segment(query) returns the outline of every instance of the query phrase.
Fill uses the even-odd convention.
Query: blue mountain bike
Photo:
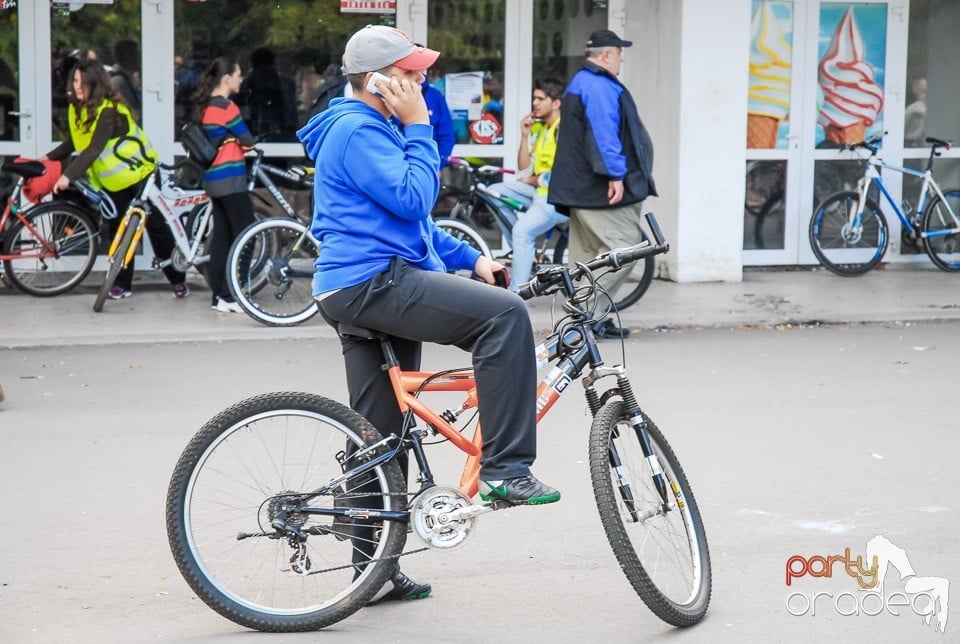
[[[889,244],[888,224],[877,203],[868,196],[868,189],[874,183],[901,221],[905,240],[921,241],[924,250],[935,265],[943,271],[959,271],[960,265],[960,189],[941,190],[932,174],[934,157],[941,155],[939,149],[950,149],[950,141],[929,137],[924,140],[932,146],[925,171],[891,165],[877,157],[881,135],[864,142],[843,146],[846,151],[868,150],[870,155],[862,159],[866,169],[855,190],[833,193],[819,205],[810,221],[809,238],[813,252],[824,267],[838,275],[853,276],[866,273],[881,261]],[[918,205],[912,215],[905,213],[882,180],[880,169],[892,170],[922,179]]]

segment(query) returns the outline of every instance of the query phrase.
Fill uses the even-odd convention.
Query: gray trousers
[[[479,397],[479,414],[483,429],[481,478],[489,481],[528,475],[536,454],[536,368],[533,333],[526,306],[519,297],[509,291],[451,274],[421,270],[395,258],[389,269],[361,284],[338,291],[320,301],[320,309],[328,323],[345,322],[389,334],[402,369],[419,370],[422,341],[455,346],[471,353]],[[370,421],[383,435],[402,432],[402,418],[387,373],[381,369],[384,358],[378,341],[341,337],[351,407]]]
[[[576,262],[586,262],[592,260],[599,254],[615,248],[638,244],[642,239],[642,201],[626,206],[603,209],[570,209],[570,220],[569,261],[571,266]],[[613,295],[624,283],[630,275],[630,271],[625,269],[607,275],[600,280],[600,284]]]

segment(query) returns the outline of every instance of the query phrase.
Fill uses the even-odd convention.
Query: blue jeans
[[[518,213],[518,219],[512,230],[512,238],[508,240],[513,250],[511,284],[510,289],[516,291],[523,284],[530,280],[534,259],[537,237],[544,234],[557,225],[567,221],[567,217],[558,213],[553,206],[546,201],[546,195],[539,195],[536,187],[517,181],[506,183],[500,183],[490,186],[490,189],[528,205],[526,212]]]

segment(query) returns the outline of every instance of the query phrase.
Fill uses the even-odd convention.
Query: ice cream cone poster
[[[882,114],[884,98],[887,4],[873,4],[831,3],[822,5],[820,12],[818,82],[823,99],[818,113],[816,141],[818,147],[838,147],[848,143],[861,142],[882,131]]]
[[[751,43],[749,69],[747,135],[747,148],[760,149],[787,148],[787,123],[790,105],[793,3],[764,0],[754,0],[751,27]]]

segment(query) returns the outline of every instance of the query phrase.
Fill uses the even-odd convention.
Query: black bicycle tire
[[[187,233],[188,241],[192,244],[196,233],[195,228],[198,220],[203,214],[208,206],[212,208],[208,201],[206,203],[198,204],[188,215],[185,228]],[[214,226],[214,219],[211,212],[211,215],[207,221],[207,229],[202,243],[209,258],[209,251],[213,244]],[[213,290],[213,286],[210,280],[209,273],[209,260],[201,263],[193,263],[192,265],[203,278],[207,287]]]
[[[867,273],[880,263],[885,255],[889,244],[889,229],[886,220],[879,207],[871,198],[867,197],[864,213],[869,210],[877,217],[880,228],[883,232],[883,241],[879,250],[870,261],[859,263],[836,263],[827,258],[820,248],[820,244],[815,232],[826,208],[831,202],[843,199],[859,200],[859,193],[851,191],[832,193],[819,204],[810,220],[808,228],[808,238],[812,251],[822,266],[837,275],[846,277],[857,276]]]
[[[764,249],[768,246],[766,246],[763,234],[763,228],[764,222],[768,214],[778,203],[783,204],[784,196],[783,192],[777,192],[769,197],[761,206],[755,217],[753,236],[756,249]]]
[[[21,279],[12,259],[3,260],[5,274],[19,290],[36,297],[49,297],[67,292],[82,282],[90,272],[96,260],[97,250],[98,229],[92,218],[85,212],[73,204],[61,202],[52,202],[36,206],[23,214],[24,218],[29,222],[51,211],[69,212],[88,232],[89,249],[86,253],[86,258],[78,271],[74,272],[69,279],[52,288],[40,289]],[[25,227],[24,223],[18,219],[14,219],[5,233],[2,253],[8,256],[14,253],[14,246],[19,236],[19,230]]]
[[[651,285],[655,271],[655,259],[652,255],[643,260],[643,273],[635,288],[628,292],[621,298],[613,302],[616,310],[621,311],[631,306],[641,299]],[[569,234],[562,235],[557,241],[553,254],[553,263],[558,264],[563,264],[563,255],[567,251],[569,243]],[[647,241],[648,237],[645,232],[641,230],[641,241]]]
[[[569,243],[569,232],[561,232],[554,229],[558,237],[553,250],[553,263],[559,265],[564,265],[564,253],[567,251]]]
[[[110,290],[116,278],[123,268],[123,260],[133,239],[140,222],[141,215],[137,214],[132,214],[129,218],[121,240],[112,256],[109,259],[110,264],[104,281],[99,290],[94,303],[93,308],[93,312],[101,312],[105,301]]]
[[[614,300],[613,304],[617,311],[622,311],[636,303],[644,295],[651,285],[655,271],[655,258],[651,255],[643,259],[643,273],[635,288],[628,292],[618,300]],[[645,241],[649,241],[647,234],[641,230],[641,242]],[[621,270],[628,270],[627,267]]]
[[[924,249],[933,264],[938,268],[946,272],[955,272],[960,271],[960,262],[951,265],[949,262],[942,260],[933,247],[931,239],[942,239],[939,237],[935,238],[927,237],[922,237]],[[942,201],[938,195],[932,199],[923,215],[923,220],[921,223],[921,229],[925,232],[930,232],[929,226],[931,218],[930,216],[937,204]],[[960,198],[960,190],[956,189],[942,190],[943,196],[953,195]]]
[[[490,259],[494,259],[491,251],[480,233],[470,224],[461,220],[447,218],[445,219],[436,219],[435,223],[437,227],[449,233],[450,230],[455,230],[465,235],[469,238],[468,243],[475,249],[481,252],[481,254]]]
[[[259,414],[286,410],[316,413],[335,420],[351,430],[369,446],[381,441],[381,435],[365,418],[342,404],[314,394],[293,392],[276,392],[252,397],[231,406],[206,423],[189,442],[175,466],[169,485],[165,508],[165,520],[171,552],[185,580],[201,600],[222,616],[245,627],[266,632],[300,632],[317,630],[343,620],[365,606],[388,580],[396,568],[396,557],[402,551],[406,538],[406,527],[394,522],[383,522],[390,527],[380,560],[372,562],[373,572],[351,593],[331,606],[303,615],[277,615],[255,610],[239,604],[219,591],[204,573],[192,555],[183,518],[187,493],[193,470],[209,446],[224,432]],[[381,465],[393,511],[406,508],[405,485],[398,465],[394,459]]]
[[[306,305],[299,310],[288,315],[279,315],[265,310],[254,303],[239,282],[239,269],[240,253],[245,243],[266,231],[283,228],[294,231],[299,235],[309,232],[309,228],[299,220],[285,217],[276,217],[254,222],[238,235],[231,246],[227,260],[227,279],[228,287],[235,300],[249,317],[267,326],[296,326],[310,319],[318,313],[319,307],[311,297]],[[313,238],[308,233],[307,238],[319,254],[320,250]],[[252,291],[258,292],[260,287]]]
[[[643,414],[650,440],[657,446],[670,471],[674,473],[688,507],[690,519],[696,534],[702,570],[701,582],[693,599],[686,606],[676,603],[661,592],[643,566],[624,526],[617,504],[617,493],[612,482],[609,454],[609,441],[618,421],[624,418],[624,403],[620,400],[611,400],[598,410],[590,430],[589,453],[591,476],[596,503],[606,535],[620,566],[631,585],[650,610],[661,619],[674,626],[685,627],[698,623],[706,614],[712,593],[712,576],[707,539],[697,504],[685,474],[674,452],[656,425],[647,415]]]

